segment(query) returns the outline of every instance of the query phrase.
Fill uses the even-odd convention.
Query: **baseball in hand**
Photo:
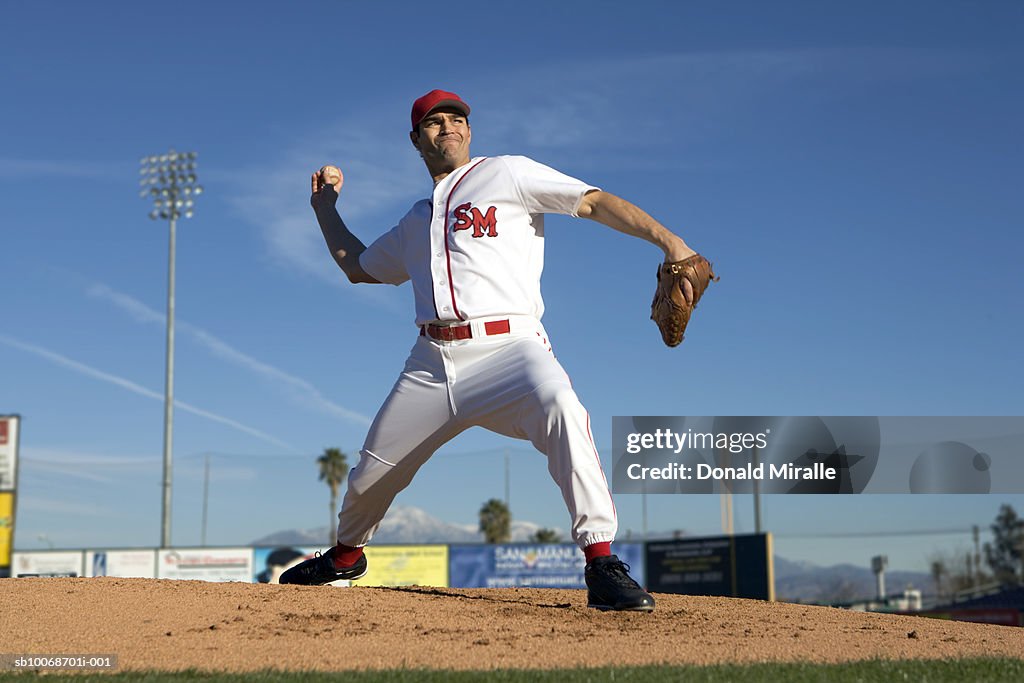
[[[343,181],[343,175],[340,169],[335,166],[327,165],[321,169],[320,173],[321,179],[324,184],[329,184],[336,187],[340,186]]]

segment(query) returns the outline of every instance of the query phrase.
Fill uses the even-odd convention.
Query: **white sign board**
[[[18,432],[20,418],[16,416],[0,416],[0,491],[9,491],[15,488],[17,462]]]
[[[11,571],[11,577],[65,577],[70,576],[79,577],[83,575],[83,553],[79,551],[49,551],[19,552],[13,552]]]
[[[158,551],[157,578],[168,579],[202,580],[217,582],[235,581],[253,582],[253,555],[252,548],[177,548]]]
[[[154,548],[149,550],[112,550],[108,551],[100,550],[95,551],[91,550],[85,552],[85,577],[100,577],[104,576],[128,578],[156,578],[156,572],[157,552]]]

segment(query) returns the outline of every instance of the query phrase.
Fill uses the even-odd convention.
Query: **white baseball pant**
[[[510,332],[488,337],[484,325],[495,317],[469,321],[474,337],[458,341],[439,341],[423,335],[418,338],[402,372],[374,420],[360,454],[360,462],[350,471],[347,490],[339,517],[338,543],[359,548],[369,542],[395,497],[437,449],[469,427],[480,426],[501,434],[528,440],[548,458],[548,470],[560,488],[572,521],[572,539],[582,548],[595,543],[613,541],[617,528],[615,509],[589,426],[589,416],[572,389],[569,377],[553,355],[544,329],[539,320],[528,316],[508,316]]]

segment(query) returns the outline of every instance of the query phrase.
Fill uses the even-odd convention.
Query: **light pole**
[[[207,524],[209,483],[210,465],[210,457],[208,453],[205,457],[203,495],[202,516],[201,539],[201,546],[206,547]]]
[[[192,218],[194,202],[192,196],[202,193],[202,187],[197,184],[195,169],[197,153],[193,152],[176,152],[172,149],[166,154],[141,158],[140,174],[140,197],[153,199],[153,209],[149,215],[151,219],[169,219],[169,253],[164,427],[163,457],[164,462],[161,548],[171,547],[172,449],[173,417],[174,335],[176,220],[183,215],[187,218]]]

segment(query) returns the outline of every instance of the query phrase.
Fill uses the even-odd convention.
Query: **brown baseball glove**
[[[691,315],[710,282],[718,280],[713,271],[712,264],[699,254],[695,254],[679,262],[659,264],[657,275],[657,286],[652,305],[651,319],[655,321],[661,332],[664,343],[670,347],[678,346],[682,340]]]

